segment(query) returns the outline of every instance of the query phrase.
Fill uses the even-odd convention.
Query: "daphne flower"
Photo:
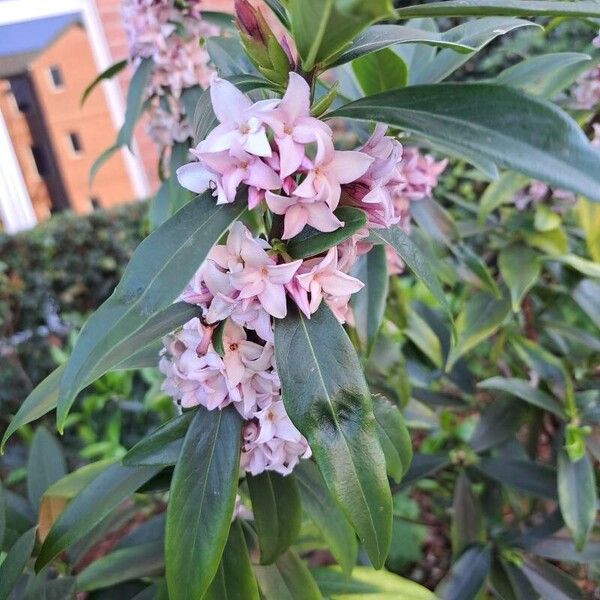
[[[341,227],[345,224],[337,218],[325,202],[315,202],[311,200],[294,196],[288,197],[267,192],[266,197],[267,205],[273,213],[284,216],[284,231],[282,236],[284,240],[292,238],[301,232],[307,224],[322,232],[331,232]]]
[[[293,193],[299,197],[319,202],[323,201],[327,203],[331,210],[337,208],[341,194],[341,185],[353,182],[360,178],[368,169],[373,159],[364,153],[356,151],[336,151],[332,143],[329,139],[322,151],[318,151],[314,163],[312,163],[304,180]]]
[[[275,141],[279,149],[280,161],[280,174],[282,179],[291,175],[299,169],[305,157],[305,145],[315,141],[322,152],[326,143],[330,140],[333,134],[330,128],[324,122],[310,116],[310,89],[306,81],[298,73],[290,72],[287,90],[277,108],[271,114],[265,116],[265,120],[271,127],[275,134]]]
[[[263,443],[268,441],[275,437],[288,441],[295,442],[299,442],[302,437],[300,433],[291,422],[286,412],[282,401],[276,401],[266,408],[256,413],[256,417],[260,426],[260,433],[256,441],[258,443]]]
[[[297,280],[300,287],[310,293],[310,310],[313,314],[319,307],[324,295],[335,297],[340,296],[348,296],[359,291],[365,285],[357,279],[346,274],[339,270],[337,247],[332,247],[323,259],[312,259],[305,262],[304,267],[311,269],[307,272],[297,275]]]
[[[231,385],[236,386],[242,382],[248,371],[257,372],[268,369],[271,365],[273,354],[272,348],[269,344],[264,346],[247,340],[246,334],[243,328],[227,319],[223,335],[223,341],[224,355],[223,359],[224,367],[227,377]]]
[[[269,157],[272,153],[264,124],[264,113],[278,105],[279,100],[266,100],[252,104],[250,99],[227,80],[214,76],[210,89],[212,106],[216,116],[220,123],[197,148],[201,152],[220,152],[239,146],[248,153],[256,156]]]

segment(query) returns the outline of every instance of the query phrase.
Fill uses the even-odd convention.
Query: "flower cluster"
[[[202,0],[191,0],[179,7],[174,0],[125,0],[123,6],[123,16],[129,44],[130,57],[135,67],[145,58],[152,58],[153,67],[145,98],[151,100],[150,111],[149,136],[162,148],[172,145],[173,141],[183,141],[191,135],[191,129],[180,102],[170,100],[178,100],[183,90],[199,85],[207,88],[213,71],[209,64],[209,56],[198,40],[219,34],[219,29],[203,20],[200,10]]]
[[[576,84],[572,90],[572,97],[576,108],[584,110],[591,110],[600,105],[600,66],[596,66],[582,74],[578,79]],[[600,33],[592,42],[594,46],[600,47]]]
[[[199,194],[211,189],[218,205],[235,202],[241,185],[246,186],[248,208],[267,207],[273,215],[272,245],[239,222],[232,224],[225,243],[214,247],[182,294],[180,299],[199,307],[200,315],[166,340],[160,368],[166,377],[163,388],[184,408],[201,405],[212,411],[232,404],[244,419],[241,467],[254,475],[268,469],[287,475],[302,457],[310,456],[310,447],[286,414],[274,359],[273,320],[286,317],[290,299],[308,319],[325,302],[341,323],[353,321],[349,303],[351,298],[364,284],[350,274],[358,256],[369,250],[366,227],[320,254],[301,260],[291,260],[285,244],[309,226],[325,234],[345,226],[336,213],[340,205],[358,208],[365,212],[369,228],[409,227],[408,203],[429,195],[445,165],[413,150],[406,150],[379,125],[364,145],[353,151],[335,150],[331,127],[310,114],[310,88],[302,77],[292,72],[283,98],[253,102],[231,83],[215,77],[211,86],[211,101],[219,123],[192,152],[196,160],[178,169],[177,175],[182,186]]]

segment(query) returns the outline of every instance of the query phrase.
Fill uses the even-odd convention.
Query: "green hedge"
[[[82,316],[98,307],[110,294],[117,283],[133,251],[144,236],[144,218],[147,206],[143,203],[136,203],[108,211],[99,210],[86,216],[62,214],[28,232],[12,236],[0,234],[0,403],[8,410],[23,399],[30,389],[56,366],[52,354],[52,347],[63,347],[71,332],[81,324]]]

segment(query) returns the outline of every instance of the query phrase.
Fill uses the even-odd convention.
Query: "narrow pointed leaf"
[[[166,466],[175,465],[179,457],[184,438],[195,411],[188,411],[169,421],[148,435],[135,445],[123,458],[123,464],[127,466],[145,465]]]
[[[302,518],[302,510],[299,491],[293,475],[283,476],[273,472],[266,471],[256,476],[248,475],[246,479],[249,491],[259,543],[261,564],[271,564],[284,552],[289,548],[299,534]]]
[[[40,550],[36,564],[38,571],[59,554],[81,539],[117,507],[124,500],[134,493],[145,483],[161,470],[157,467],[142,467],[130,468],[117,464],[113,464],[101,473],[74,498],[60,515],[52,527]]]
[[[550,102],[530,97],[515,89],[491,84],[450,83],[434,85],[412,86],[358,100],[329,113],[330,117],[344,117],[361,120],[381,121],[427,138],[468,159],[475,155],[526,175],[581,194],[591,200],[600,201],[600,152],[594,149],[575,121]],[[540,136],[539,131],[543,131],[548,135]]]
[[[593,465],[586,452],[577,462],[571,461],[566,451],[561,449],[558,455],[558,495],[562,516],[573,537],[577,551],[583,550],[595,521],[597,509],[596,481]]]
[[[80,105],[83,105],[89,96],[98,85],[100,83],[104,80],[111,79],[125,68],[128,64],[128,60],[124,59],[113,64],[106,69],[95,78],[86,88],[81,96]]]
[[[477,596],[485,581],[491,566],[491,552],[489,546],[472,546],[466,550],[452,566],[450,571],[436,591],[441,600],[474,600]]]
[[[319,468],[334,495],[361,539],[374,566],[381,567],[386,557],[390,542],[392,521],[390,492],[386,476],[384,456],[377,438],[376,426],[370,395],[355,350],[343,329],[327,307],[322,306],[308,321],[295,308],[291,308],[286,318],[275,322],[275,342],[277,369],[282,383],[282,397],[291,420],[307,439]]]
[[[0,565],[0,600],[7,600],[11,594],[14,586],[21,575],[33,550],[36,534],[36,528],[34,527],[20,536],[9,550],[3,561]]]
[[[383,319],[388,291],[389,281],[386,253],[384,245],[374,246],[366,255],[359,258],[352,274],[365,284],[361,290],[352,296],[352,308],[355,319],[355,326],[360,340],[369,355],[374,345]]]
[[[151,336],[146,331],[152,324],[165,335],[163,321],[156,322],[156,317],[170,307],[218,240],[233,221],[246,211],[241,197],[231,205],[217,207],[208,191],[186,205],[142,242],[134,254],[120,282],[112,295],[87,321],[78,339],[61,381],[57,420],[61,429],[77,393],[90,382],[90,375],[99,376],[139,349],[131,344],[140,336]],[[171,330],[184,323],[176,318]]]
[[[241,430],[241,419],[234,409],[208,411],[198,408],[186,434],[181,454],[173,475],[167,512],[165,543],[166,576],[171,600],[182,600],[190,598],[202,598],[216,574],[227,539],[232,517],[238,484]]]
[[[329,549],[346,574],[350,573],[356,562],[358,548],[355,534],[347,519],[340,509],[318,469],[312,461],[301,461],[294,471],[298,484],[302,501],[302,506],[316,525],[327,543]]]
[[[236,520],[232,524],[222,558],[216,575],[202,600],[259,600],[259,591],[250,560],[246,543],[240,522]]]
[[[501,250],[498,257],[498,265],[503,279],[510,291],[513,312],[518,312],[523,298],[538,280],[541,272],[541,264],[538,259],[539,255],[536,251],[529,247],[521,244],[513,244]]]
[[[27,467],[27,485],[29,501],[36,510],[42,496],[49,486],[66,475],[67,469],[64,455],[61,447],[56,438],[43,427],[39,427],[36,431],[32,441]]]
[[[521,568],[535,589],[543,599],[562,600],[583,600],[583,596],[580,589],[572,578],[563,571],[545,561],[532,556],[527,556]]]
[[[393,248],[407,265],[416,277],[422,281],[438,301],[446,310],[450,314],[450,310],[439,281],[430,266],[427,259],[418,247],[407,234],[397,227],[393,227],[388,229],[374,229],[370,230],[371,238],[382,243],[386,243]]]
[[[307,567],[293,550],[289,550],[272,565],[254,567],[260,589],[265,600],[323,600],[318,587]]]

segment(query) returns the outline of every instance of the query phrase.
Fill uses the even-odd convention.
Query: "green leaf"
[[[229,532],[238,484],[241,430],[241,420],[235,409],[207,411],[199,407],[186,434],[181,454],[173,475],[167,512],[165,547],[166,575],[170,599],[175,600],[202,598],[216,574]]]
[[[277,368],[282,384],[282,396],[287,411],[293,423],[307,439],[317,463],[328,485],[361,539],[374,566],[382,567],[390,544],[392,517],[391,496],[386,476],[384,456],[378,441],[370,394],[356,353],[343,328],[325,305],[321,307],[308,321],[296,309],[292,307],[285,319],[275,321],[275,347]]]
[[[510,312],[510,302],[506,294],[500,300],[484,292],[476,292],[468,298],[456,322],[457,328],[457,343],[450,351],[447,369],[451,369],[458,359],[466,353],[488,338],[503,324]]]
[[[591,60],[589,55],[572,52],[562,52],[560,53],[551,53],[530,57],[504,70],[494,79],[495,83],[519,88],[532,95],[550,99],[573,83],[584,69],[589,68]]]
[[[452,248],[454,244],[458,242],[460,238],[459,232],[456,224],[451,214],[436,201],[432,198],[424,198],[411,205],[411,214],[421,229],[431,236],[434,240]]]
[[[75,600],[76,596],[76,577],[64,576],[54,579],[48,579],[48,573],[44,571],[33,578],[32,577],[28,580],[24,595],[22,600]]]
[[[3,489],[1,484],[0,486],[0,552],[3,547],[3,545],[6,529],[6,504]]]
[[[449,573],[438,587],[436,591],[439,596],[444,600],[474,600],[477,596],[485,581],[491,566],[491,552],[489,546],[476,546],[469,547],[452,566]]]
[[[219,36],[211,37],[207,39],[206,46],[212,63],[214,64],[220,75],[227,78],[244,74],[258,74],[252,63],[247,57],[236,30],[235,34],[227,37]]]
[[[515,313],[519,311],[522,300],[527,293],[536,283],[541,273],[541,265],[538,253],[534,250],[527,246],[522,244],[512,244],[502,249],[499,254],[498,259],[498,264],[502,278],[509,289],[511,297],[512,309]]]
[[[23,534],[13,545],[8,552],[0,566],[0,600],[7,600],[22,573],[33,550],[36,534],[36,528],[34,527]]]
[[[128,90],[126,109],[124,122],[119,132],[117,139],[117,145],[122,146],[126,145],[130,147],[133,136],[134,129],[143,107],[147,85],[154,67],[153,59],[147,58],[143,58],[135,72],[130,82]]]
[[[109,587],[130,580],[154,576],[162,573],[164,566],[164,558],[163,545],[161,540],[118,549],[94,561],[77,575],[77,591],[91,591]]]
[[[501,205],[513,202],[515,194],[527,184],[528,178],[517,173],[511,172],[504,172],[497,181],[492,181],[481,196],[479,200],[478,219],[479,223],[483,223],[490,214]]]
[[[446,47],[461,53],[468,53],[475,49],[464,44],[446,40],[443,34],[436,32],[398,25],[386,25],[373,25],[358,35],[347,48],[334,61],[330,66],[338,66],[352,61],[367,54],[402,44],[423,44],[433,47]]]
[[[594,324],[598,328],[600,328],[600,282],[584,279],[576,285],[572,292],[572,297],[578,305]]]
[[[251,499],[255,525],[258,536],[261,564],[271,564],[290,547],[297,537],[300,530],[302,519],[302,510],[299,491],[293,475],[283,476],[276,473],[266,471],[257,476],[248,475],[246,479]]]
[[[533,586],[543,599],[562,600],[583,600],[583,596],[575,581],[563,571],[545,561],[532,556],[528,556],[524,558],[524,564],[520,567],[530,581]]]
[[[289,240],[287,244],[287,252],[292,258],[297,259],[310,257],[321,253],[349,238],[366,225],[366,214],[362,210],[350,207],[339,207],[334,213],[345,225],[339,229],[328,233],[323,233],[309,226],[304,227],[301,233]]]
[[[393,599],[402,600],[436,600],[436,596],[426,588],[410,580],[385,570],[377,571],[370,568],[359,566],[354,569],[350,578],[336,568],[328,567],[315,568],[312,572],[324,596],[331,598],[348,600],[352,598],[368,600],[371,596],[375,600]]]
[[[455,244],[450,247],[454,255],[461,264],[461,267],[468,271],[465,277],[468,281],[472,280],[474,284],[498,299],[502,297],[502,294],[484,261],[466,244]]]
[[[506,458],[496,458],[486,457],[479,460],[474,467],[480,472],[508,486],[513,487],[526,493],[546,498],[557,499],[556,476],[556,471],[549,467],[532,462]]]
[[[389,283],[386,254],[384,246],[374,246],[366,255],[359,258],[352,274],[365,284],[361,290],[352,296],[351,304],[355,320],[355,327],[361,342],[369,355],[373,347],[383,319]]]
[[[422,454],[416,453],[413,457],[410,467],[405,476],[400,487],[403,488],[413,484],[422,479],[431,477],[441,470],[447,467],[450,463],[448,456],[444,454],[432,455]]]
[[[502,600],[541,600],[522,571],[513,564],[495,557],[492,564],[492,568],[490,574],[490,586],[498,598]]]
[[[583,550],[595,521],[597,506],[596,483],[593,465],[586,452],[582,458],[575,462],[571,461],[565,449],[560,449],[558,456],[558,494],[561,511],[563,518],[573,537],[577,551]]]
[[[600,278],[600,264],[580,257],[575,255],[569,254],[570,255],[548,257],[546,260],[558,262],[565,264],[585,275],[589,277]]]
[[[234,19],[231,14],[222,12],[214,11],[210,11],[202,10],[202,20],[214,25],[222,29],[235,29],[235,23]]]
[[[455,483],[452,510],[452,516],[451,533],[453,556],[460,556],[467,547],[476,543],[483,543],[485,539],[485,532],[481,507],[478,499],[473,490],[471,482],[463,470],[461,471]]]
[[[186,432],[196,411],[187,411],[182,414],[170,420],[148,435],[135,445],[123,458],[123,464],[127,466],[168,466],[176,464],[180,454]]]
[[[408,309],[406,325],[404,332],[408,339],[439,369],[443,369],[444,359],[442,345],[440,340],[437,334],[423,316],[416,310]]]
[[[303,562],[293,550],[288,550],[284,555],[280,556],[274,564],[265,566],[254,566],[260,589],[265,600],[322,600],[319,589],[310,572]]]
[[[64,371],[64,366],[60,366],[47,376],[27,397],[10,423],[4,434],[0,449],[4,452],[4,447],[8,439],[21,427],[41,417],[49,412],[56,406],[58,399],[58,388],[60,380]]]
[[[57,440],[43,427],[38,427],[35,433],[31,445],[27,466],[27,484],[29,500],[34,509],[38,508],[42,496],[49,486],[66,475],[67,469],[62,449]]]
[[[401,57],[390,48],[384,48],[382,49],[362,56],[356,59],[351,63],[354,74],[362,90],[366,95],[370,95],[398,88],[403,87],[407,84],[408,72],[406,65]]]
[[[469,60],[475,53],[479,52],[498,37],[517,29],[529,26],[536,26],[532,22],[520,19],[500,17],[489,17],[480,19],[468,21],[453,28],[444,34],[444,38],[473,48],[473,52],[469,54],[459,54],[452,50],[444,49],[439,52],[417,73],[411,74],[411,84],[436,83],[446,78]]]
[[[374,405],[374,410],[380,442],[385,456],[388,475],[398,484],[408,470],[412,457],[412,447],[411,438],[399,408],[385,398],[377,395],[373,399]]]
[[[341,567],[344,573],[350,574],[355,564],[358,551],[356,537],[352,528],[333,497],[316,465],[311,461],[306,460],[300,462],[294,470],[298,484],[303,507],[314,522],[327,543],[328,548]]]
[[[120,282],[110,298],[88,319],[81,332],[61,380],[57,417],[58,426],[62,429],[69,410],[78,392],[92,380],[110,369],[140,348],[140,338],[145,338],[148,343],[176,328],[190,318],[185,310],[178,312],[177,305],[171,306],[214,245],[232,223],[247,210],[242,198],[230,205],[220,207],[215,204],[209,191],[193,200],[146,238],[136,250]]]
[[[387,229],[370,229],[370,238],[379,243],[385,243],[392,247],[406,264],[417,278],[421,280],[451,317],[451,312],[438,279],[429,265],[428,260],[419,248],[411,239],[411,238],[398,227],[394,227]]]
[[[80,106],[84,104],[91,93],[97,86],[98,84],[107,79],[111,79],[125,68],[128,64],[128,60],[124,59],[113,64],[106,69],[95,78],[85,89],[81,97]]]
[[[284,1],[276,0],[264,0],[267,5],[286,29],[289,29],[290,27],[289,19],[284,5]]]
[[[563,562],[578,562],[585,563],[596,562],[600,560],[600,542],[591,540],[586,544],[586,548],[581,552],[578,553],[573,542],[570,538],[558,536],[550,536],[538,541],[529,548],[533,554],[541,557]]]
[[[508,16],[563,16],[586,17],[600,17],[600,7],[596,1],[579,0],[575,2],[566,1],[544,0],[531,1],[527,0],[447,0],[449,1],[421,4],[396,10],[396,16],[401,19],[419,17],[429,17],[446,16],[450,17],[467,16],[503,15]]]
[[[563,409],[555,399],[538,388],[532,386],[528,381],[516,378],[493,377],[478,383],[478,387],[485,389],[501,391],[521,399],[534,406],[553,413],[563,420],[566,417]]]
[[[469,444],[475,452],[480,453],[488,450],[505,442],[514,436],[518,428],[522,425],[528,412],[522,404],[514,400],[497,399],[492,403],[485,407],[482,411],[469,440]]]
[[[344,117],[366,121],[375,120],[421,135],[468,160],[473,157],[487,159],[497,164],[559,187],[580,193],[591,200],[600,201],[600,153],[595,151],[577,124],[567,114],[548,102],[530,97],[515,89],[489,84],[451,83],[425,86],[412,86],[358,100],[329,113],[329,117]],[[538,134],[544,130],[544,137]]]
[[[290,17],[292,34],[305,71],[309,72],[317,65],[324,66],[368,25],[392,14],[392,6],[390,0],[372,0],[368,2],[362,2],[358,0],[289,0],[287,4]]]
[[[218,571],[207,592],[203,597],[203,600],[259,600],[259,591],[250,560],[241,524],[237,520],[232,523],[227,541]]]
[[[158,467],[139,467],[135,468],[125,467],[118,464],[113,464],[103,471],[72,500],[53,525],[40,550],[35,567],[38,571],[63,551],[82,538],[105,517],[111,513],[122,501],[128,497],[160,471]]]

